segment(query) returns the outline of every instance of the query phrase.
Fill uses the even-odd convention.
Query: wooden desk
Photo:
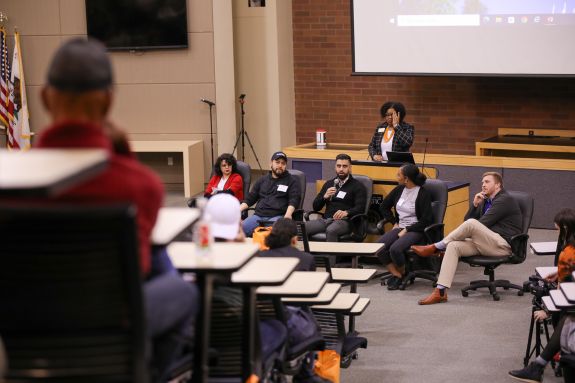
[[[157,220],[152,232],[152,244],[156,246],[166,246],[170,243],[181,233],[198,219],[200,215],[200,209],[164,207],[160,209]]]
[[[24,152],[0,149],[0,196],[21,197],[31,196],[38,197],[53,196],[77,184],[98,174],[107,166],[108,156],[105,150],[80,149],[34,149]]]
[[[325,304],[329,304],[334,299],[341,289],[341,285],[337,283],[327,283],[316,297],[308,298],[282,298],[282,302],[286,304],[293,305],[302,305]]]
[[[496,156],[519,157],[554,158],[557,159],[575,159],[575,140],[571,137],[545,136],[500,135],[476,142],[476,156]]]
[[[330,275],[326,272],[297,271],[292,273],[285,283],[281,286],[259,287],[256,291],[258,295],[267,296],[296,297],[314,297],[318,295],[328,280]]]
[[[311,307],[314,310],[322,311],[339,312],[349,312],[360,298],[359,294],[355,293],[339,293],[332,302],[326,305],[315,305]]]
[[[204,191],[204,169],[203,146],[203,141],[130,141],[130,145],[133,152],[145,152],[168,153],[173,152],[183,154],[184,193],[186,198],[190,198],[194,195]]]
[[[167,250],[172,262],[177,269],[188,272],[195,272],[197,276],[197,284],[201,292],[201,310],[197,320],[196,329],[194,368],[194,381],[203,383],[208,381],[209,373],[208,356],[212,297],[214,280],[218,276],[228,276],[248,262],[257,252],[258,246],[251,243],[213,243],[209,256],[198,250],[194,243],[182,242],[174,242],[168,246]]]
[[[274,257],[264,258],[256,257],[249,262],[238,271],[232,274],[231,281],[233,284],[240,285],[274,286],[283,284],[297,266],[299,262],[299,258],[289,257]]]

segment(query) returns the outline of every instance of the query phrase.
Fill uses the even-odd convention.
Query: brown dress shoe
[[[418,302],[421,305],[429,305],[439,303],[447,302],[447,293],[446,289],[443,289],[443,295],[441,295],[440,289],[436,288],[433,291],[427,298],[423,299]]]
[[[427,257],[438,256],[441,254],[433,243],[432,245],[428,245],[420,246],[415,245],[411,246],[411,250],[413,250],[418,256],[423,257]]]

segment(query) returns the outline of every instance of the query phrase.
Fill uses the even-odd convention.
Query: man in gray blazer
[[[427,298],[420,300],[418,304],[425,305],[446,302],[447,298],[446,288],[450,288],[455,274],[459,258],[475,255],[484,255],[503,256],[511,254],[510,240],[513,236],[521,233],[522,225],[522,215],[519,205],[503,187],[502,176],[496,172],[485,172],[482,178],[482,191],[474,196],[473,203],[466,215],[464,222],[441,241],[431,245],[423,246],[412,246],[412,250],[420,256],[425,257],[444,255],[436,289]]]

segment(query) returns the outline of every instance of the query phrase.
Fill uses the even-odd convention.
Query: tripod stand
[[[242,147],[241,160],[245,163],[245,139],[246,137],[252,152],[255,158],[260,170],[263,170],[255,150],[247,132],[245,129],[244,120],[245,111],[244,108],[245,98],[245,94],[241,94],[239,97],[239,101],[241,110],[241,118],[240,131],[237,136],[235,144],[233,148],[232,154],[233,156],[235,152],[239,141],[241,136]]]
[[[535,356],[539,356],[544,347],[543,347],[541,339],[542,332],[544,331],[546,341],[549,342],[550,337],[548,328],[549,324],[549,319],[545,319],[544,321],[539,321],[534,318],[534,311],[543,310],[542,301],[536,296],[533,297],[529,335],[524,360],[524,366],[527,366],[531,357],[535,354]],[[555,361],[551,359],[551,366],[555,371]],[[535,343],[532,348],[533,337],[535,339]]]

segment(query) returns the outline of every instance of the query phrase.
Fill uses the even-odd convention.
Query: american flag
[[[0,26],[0,124],[4,125],[9,131],[10,127],[10,122],[13,118],[14,108],[13,100],[10,96],[11,90],[10,75],[10,71],[8,57],[8,51],[6,41],[7,32],[4,28]]]

